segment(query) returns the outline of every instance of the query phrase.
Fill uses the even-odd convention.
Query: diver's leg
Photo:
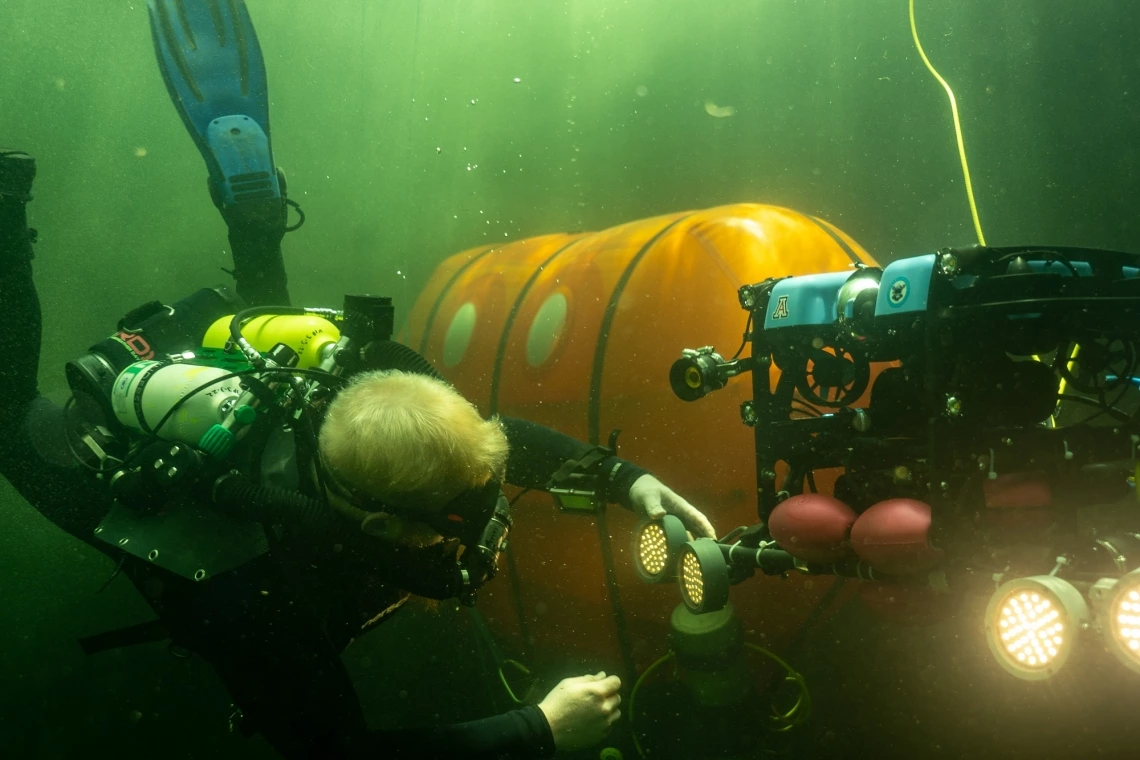
[[[32,279],[31,261],[33,257],[32,242],[35,233],[27,227],[26,205],[32,196],[31,191],[36,169],[34,159],[22,152],[0,149],[0,301],[3,305],[7,326],[0,334],[0,421],[37,397],[37,374],[41,335],[40,305]]]
[[[199,618],[209,618],[209,626],[195,626],[186,645],[210,662],[243,714],[243,729],[259,732],[279,753],[288,758],[341,758],[353,755],[352,746],[365,735],[366,725],[359,700],[336,647],[326,634],[323,625],[301,600],[294,599],[288,582],[266,556],[245,567],[213,579],[198,603]]]
[[[267,75],[259,42],[249,14],[242,0],[219,4],[214,0],[147,0],[157,61],[172,100],[209,170],[209,192],[228,226],[238,292],[251,306],[288,305],[288,295],[280,243],[286,230],[286,190],[284,177],[274,163],[271,142]]]
[[[91,540],[92,532],[110,504],[103,489],[92,489],[89,475],[76,466],[67,452],[63,411],[38,395],[37,378],[41,336],[41,310],[32,275],[32,242],[35,233],[27,227],[26,204],[30,201],[36,162],[24,153],[0,149],[0,299],[7,323],[0,338],[0,472],[38,510],[64,530],[84,540]]]
[[[238,294],[248,303],[255,306],[277,305],[289,305],[290,301],[281,245],[286,226],[286,206],[283,198],[271,198],[260,201],[245,202],[242,206],[230,207],[219,206],[228,227],[230,244],[234,262],[234,275]]]

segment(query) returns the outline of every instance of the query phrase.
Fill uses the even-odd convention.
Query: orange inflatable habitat
[[[436,270],[409,315],[408,344],[420,351],[484,413],[528,418],[588,442],[606,444],[613,429],[620,429],[619,454],[647,468],[708,515],[720,534],[756,521],[754,433],[739,420],[740,404],[752,395],[749,377],[734,378],[725,389],[690,404],[676,398],[669,387],[668,371],[683,349],[712,344],[727,358],[742,342],[748,314],[738,305],[737,288],[772,277],[847,270],[857,262],[876,264],[856,242],[828,222],[784,208],[753,204],[738,204],[641,220],[594,233],[550,235],[462,252],[447,259]],[[666,650],[669,615],[680,599],[675,584],[646,585],[637,578],[629,555],[637,517],[613,506],[598,516],[558,512],[549,494],[525,494],[516,504],[508,568],[481,592],[479,606],[503,642],[542,659],[569,656],[616,670],[622,660],[641,669]],[[732,588],[731,600],[750,638],[777,648],[794,636],[835,581],[834,577],[753,578]],[[606,583],[606,561],[611,562],[617,585]],[[817,473],[821,492],[830,485]]]

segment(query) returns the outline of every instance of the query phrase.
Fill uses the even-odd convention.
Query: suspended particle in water
[[[471,105],[476,105],[477,101],[477,99],[471,99],[470,102]]]
[[[57,90],[61,91],[66,88],[66,81],[61,78],[57,78],[54,83]]]
[[[735,106],[719,106],[714,102],[710,100],[705,102],[704,107],[707,114],[715,118],[724,118],[733,116],[736,112]]]
[[[638,97],[646,97],[648,94],[648,89],[645,85],[641,84],[635,88],[635,92]]]
[[[135,148],[134,155],[140,158],[145,157],[148,153],[147,149],[143,146],[139,146]]]
[[[521,83],[521,78],[517,77],[516,76],[513,80],[513,82],[517,84],[520,83]]]
[[[441,153],[442,148],[437,146],[435,149],[435,150],[437,154]]]

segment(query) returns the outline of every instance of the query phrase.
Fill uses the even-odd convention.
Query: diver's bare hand
[[[548,694],[538,706],[545,716],[551,728],[556,749],[560,751],[571,751],[589,747],[599,742],[609,734],[612,726],[620,717],[620,694],[621,680],[616,676],[606,676],[605,671],[597,674],[564,679]]]
[[[652,475],[644,474],[635,481],[629,491],[629,498],[636,512],[654,520],[659,519],[666,514],[671,514],[679,518],[694,535],[712,538],[716,538],[715,530],[706,516],[686,500],[677,494]]]

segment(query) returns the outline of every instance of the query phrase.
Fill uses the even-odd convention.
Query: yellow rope
[[[937,72],[927,57],[920,43],[916,26],[914,11],[914,0],[909,0],[909,11],[910,25],[915,45],[923,61],[930,72],[946,90],[950,101],[958,148],[969,204],[978,241],[981,246],[986,245],[974,197],[963,138],[955,96],[950,86]]]

